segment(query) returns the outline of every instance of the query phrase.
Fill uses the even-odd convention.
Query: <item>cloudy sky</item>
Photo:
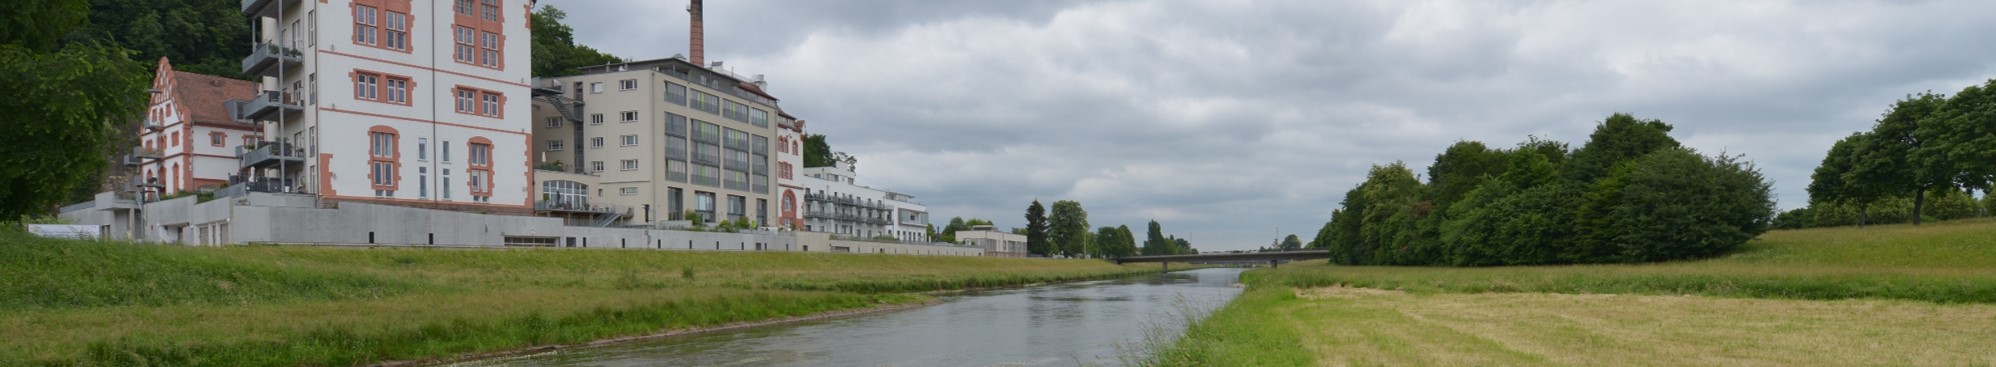
[[[1032,199],[1082,201],[1094,226],[1127,224],[1140,233],[1149,218],[1204,250],[1246,249],[1268,244],[1281,233],[1312,237],[1348,188],[1359,183],[1370,165],[1404,161],[1420,173],[1445,146],[1462,139],[1509,147],[1533,135],[1580,144],[1598,121],[1617,111],[1673,123],[1675,138],[1707,154],[1743,154],[1772,179],[1781,209],[1804,206],[1809,173],[1834,140],[1867,127],[1896,99],[1921,90],[1948,93],[1996,77],[1996,1],[1222,1],[843,1],[709,0],[706,5],[706,55],[745,75],[765,74],[786,111],[807,120],[811,132],[829,135],[833,148],[859,156],[860,184],[906,192],[929,206],[938,226],[953,216],[992,218],[1002,227],[1023,226],[1023,210]],[[687,52],[685,0],[542,0],[567,12],[578,41],[628,59],[652,59]]]

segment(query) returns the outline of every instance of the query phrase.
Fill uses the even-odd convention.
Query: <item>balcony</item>
[[[253,16],[274,18],[278,18],[278,2],[284,2],[283,7],[290,8],[295,8],[299,6],[300,0],[242,0],[241,5],[243,14],[247,16]]]
[[[609,206],[590,206],[585,198],[571,198],[573,199],[536,200],[534,211],[543,213],[552,212],[589,213],[593,213],[600,214],[613,212],[616,208]]]
[[[294,113],[303,112],[303,107],[296,100],[279,91],[263,91],[260,96],[252,98],[243,109],[243,119],[250,120],[275,120],[273,115],[280,112],[287,113]]]
[[[158,148],[138,147],[134,147],[132,151],[131,156],[142,160],[159,159],[163,157],[162,151]]]
[[[242,69],[245,74],[256,76],[271,77],[277,77],[278,67],[280,63],[295,70],[302,65],[302,54],[297,50],[270,43],[259,43],[254,46],[251,54],[242,60]]]
[[[254,149],[239,145],[236,150],[242,168],[260,168],[285,164],[302,166],[307,158],[304,150],[292,144],[277,142],[260,144]]]

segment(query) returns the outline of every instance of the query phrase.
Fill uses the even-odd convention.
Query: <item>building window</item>
[[[398,77],[388,77],[384,82],[386,93],[386,102],[406,105],[410,104],[409,97],[409,79]]]
[[[619,193],[620,195],[627,196],[637,195],[638,191],[637,187],[623,187],[625,188],[620,188]]]
[[[459,89],[454,91],[455,99],[455,106],[456,112],[463,113],[473,113],[474,107],[474,100],[476,92],[471,90]]]
[[[441,152],[440,156],[442,161],[447,163],[451,162],[450,145],[450,141],[444,141],[440,146]],[[445,170],[445,175],[448,176],[448,170]],[[448,197],[447,193],[444,197]]]
[[[210,134],[211,146],[220,147],[224,146],[224,142],[226,133],[220,132],[211,132]]]
[[[704,111],[713,114],[720,114],[720,100],[717,96],[696,90],[692,91],[693,98],[691,107],[696,110]]]
[[[792,174],[792,165],[788,162],[778,162],[778,173],[780,179],[793,179]]]
[[[461,26],[454,27],[454,38],[455,42],[454,55],[454,60],[464,63],[472,63],[475,49],[473,42],[474,32],[472,28]]]
[[[181,139],[180,132],[176,131],[171,134],[170,143],[172,147],[178,147]]]
[[[481,32],[481,42],[480,44],[482,53],[481,62],[484,66],[496,68],[500,63],[499,42],[499,38],[498,34],[490,32]]]
[[[563,140],[549,140],[547,144],[547,151],[559,151],[563,150]]]
[[[481,91],[482,97],[484,104],[480,112],[482,115],[496,117],[501,116],[501,110],[500,95],[494,92],[486,91]]]
[[[408,50],[408,15],[402,13],[391,11],[386,11],[386,27],[384,40],[387,48],[398,50]]]
[[[399,154],[396,143],[397,135],[394,129],[383,126],[376,126],[370,129],[369,163],[370,167],[369,177],[371,184],[377,195],[392,196],[392,192],[395,188],[399,162]]]
[[[358,44],[373,46],[376,45],[376,29],[377,24],[376,19],[376,8],[363,5],[355,5],[353,14],[354,20],[354,30],[353,41]]]
[[[499,0],[482,0],[482,18],[489,21],[500,21],[500,10]]]
[[[595,113],[590,115],[590,124],[595,125],[599,125],[604,123],[604,118],[603,114],[599,113]]]
[[[636,89],[637,83],[637,79],[625,79],[619,81],[620,89],[625,91],[632,90]]]
[[[418,167],[419,173],[419,183],[418,198],[428,198],[428,179],[427,181],[428,173],[428,167]]]
[[[418,143],[418,161],[427,161],[428,159],[427,153],[428,147],[428,142],[427,138],[419,137],[417,141]]]
[[[374,101],[378,101],[378,91],[379,75],[371,73],[356,73],[354,79],[354,88],[355,98],[359,100]]]
[[[766,111],[758,109],[750,109],[749,116],[752,124],[759,127],[768,127],[768,114]]]
[[[638,169],[638,160],[634,159],[627,159],[620,161],[621,170],[626,171],[632,171]]]
[[[454,10],[459,14],[470,16],[469,15],[474,15],[472,5],[474,0],[455,0]]]
[[[497,92],[469,88],[460,86],[455,89],[456,106],[457,112],[490,117],[503,117],[503,95]]]
[[[591,137],[590,140],[590,147],[593,149],[601,149],[604,145],[604,137]]]
[[[546,127],[553,128],[558,128],[562,126],[561,117],[550,117],[546,119]]]
[[[473,137],[468,144],[469,159],[468,178],[468,183],[474,201],[481,202],[488,202],[493,191],[492,154],[492,146],[489,140],[481,137]]]
[[[590,161],[591,166],[590,167],[592,172],[599,172],[604,171],[604,162],[600,161]]]
[[[666,87],[665,100],[669,102],[680,105],[685,105],[687,102],[687,90],[685,86],[678,84],[667,82]]]
[[[604,92],[603,91],[602,83],[597,82],[590,83],[590,89],[592,94],[600,93]]]
[[[631,135],[624,135],[620,136],[620,140],[621,146],[634,146],[638,145],[638,135],[633,134]]]
[[[242,145],[248,147],[252,147],[256,146],[259,141],[258,137],[251,135],[245,135],[242,139]]]
[[[632,122],[636,122],[638,119],[638,115],[636,111],[624,111],[620,113],[620,122],[628,123]]]

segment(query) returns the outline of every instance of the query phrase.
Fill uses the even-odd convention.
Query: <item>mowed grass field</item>
[[[1100,261],[832,254],[537,249],[463,250],[265,246],[203,248],[42,239],[0,230],[0,332],[0,365],[357,365],[398,360],[420,360],[545,345],[586,343],[592,340],[880,306],[920,303],[931,299],[920,292],[1100,278],[1156,271],[1148,266],[1119,266]]]
[[[1765,365],[1996,365],[1996,221],[1980,219],[1942,223],[1817,229],[1769,232],[1732,255],[1707,260],[1657,264],[1474,268],[1352,267],[1313,263],[1252,271],[1243,276],[1250,290],[1191,329],[1186,336],[1155,356],[1162,365]]]

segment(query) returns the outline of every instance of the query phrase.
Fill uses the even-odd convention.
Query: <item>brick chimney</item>
[[[690,14],[690,62],[697,66],[704,66],[704,35],[702,19],[703,15],[702,0],[690,0],[690,4],[687,9]]]

